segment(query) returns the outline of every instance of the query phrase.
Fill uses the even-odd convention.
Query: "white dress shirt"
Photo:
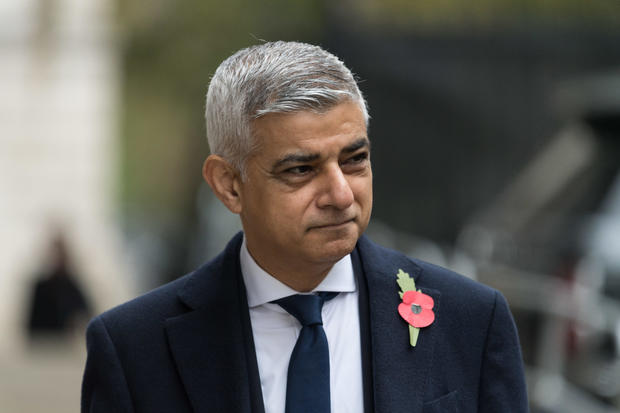
[[[285,407],[287,375],[289,360],[301,329],[301,325],[298,320],[272,301],[299,293],[262,270],[249,253],[244,239],[240,252],[240,261],[243,278],[246,288],[251,322],[265,409],[265,413],[284,413]],[[332,413],[358,413],[363,411],[363,394],[358,294],[351,258],[347,255],[335,264],[325,278],[313,291],[335,291],[340,293],[334,298],[324,303],[322,311],[322,321],[329,345],[331,409]]]

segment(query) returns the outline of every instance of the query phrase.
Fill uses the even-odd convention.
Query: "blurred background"
[[[620,2],[609,0],[477,0],[473,2],[380,0],[309,1],[189,0],[4,0],[0,2],[0,331],[0,411],[5,412],[78,412],[82,368],[85,358],[83,331],[88,317],[181,275],[215,255],[240,227],[237,218],[220,206],[201,179],[201,164],[208,152],[203,119],[204,97],[211,74],[223,59],[239,49],[266,40],[298,40],[319,44],[342,58],[357,75],[370,106],[375,200],[370,235],[378,242],[415,256],[456,270],[501,290],[509,301],[521,334],[532,412],[618,412],[620,400]]]

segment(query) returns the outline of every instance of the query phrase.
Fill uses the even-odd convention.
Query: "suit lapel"
[[[441,318],[439,307],[440,295],[438,291],[424,288],[424,282],[420,268],[404,256],[397,255],[373,244],[363,236],[358,244],[361,261],[368,288],[368,302],[370,321],[374,399],[376,413],[388,413],[398,411],[421,412],[427,380],[433,361],[433,351]],[[435,322],[431,326],[421,329],[416,347],[411,347],[409,343],[409,330],[407,324],[398,313],[397,308],[401,301],[398,294],[399,288],[396,282],[396,276],[399,267],[413,276],[417,287],[434,299]]]
[[[190,307],[191,311],[166,321],[166,331],[170,348],[180,376],[195,412],[212,411],[224,411],[234,413],[243,413],[256,412],[256,406],[260,405],[262,410],[262,397],[260,393],[260,383],[258,383],[259,395],[255,394],[256,384],[252,382],[250,362],[256,363],[256,357],[252,346],[252,353],[248,354],[248,340],[252,338],[248,309],[238,263],[238,253],[242,238],[238,235],[230,243],[222,255],[190,277],[179,294],[180,299]]]

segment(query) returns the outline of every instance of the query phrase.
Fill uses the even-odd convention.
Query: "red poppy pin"
[[[399,294],[403,301],[398,307],[398,311],[402,318],[409,324],[410,338],[410,343],[412,347],[416,347],[420,328],[426,327],[433,323],[435,315],[432,309],[434,305],[433,298],[421,292],[421,290],[416,290],[415,281],[409,274],[399,269],[397,276],[397,282],[401,290]]]

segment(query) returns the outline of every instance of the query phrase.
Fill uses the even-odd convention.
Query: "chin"
[[[343,257],[352,252],[355,247],[357,240],[356,236],[351,238],[341,239],[327,242],[321,245],[319,249],[315,251],[318,261],[334,263],[338,261]]]

